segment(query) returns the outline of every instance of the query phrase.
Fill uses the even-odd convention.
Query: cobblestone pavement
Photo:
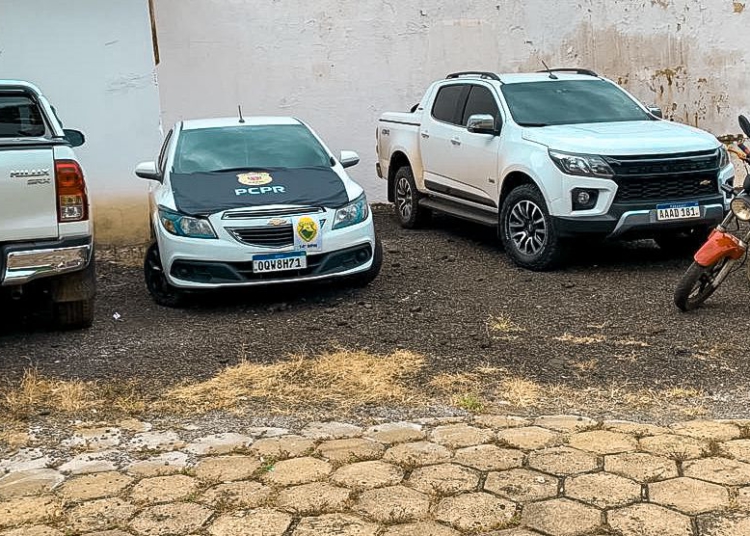
[[[368,428],[342,423],[312,423],[301,429],[250,428],[210,435],[193,425],[162,429],[134,420],[111,423],[79,423],[57,429],[56,441],[38,439],[41,430],[31,429],[23,447],[1,456],[0,472],[0,536],[162,536],[173,535],[248,536],[448,536],[461,534],[503,536],[563,536],[617,534],[624,536],[750,536],[750,421],[693,421],[665,427],[621,421],[599,422],[579,416],[545,416],[534,419],[514,416],[482,415],[471,417],[379,424]]]

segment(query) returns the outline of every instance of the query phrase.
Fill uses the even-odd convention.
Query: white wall
[[[147,229],[146,198],[147,185],[132,174],[137,161],[154,158],[161,139],[158,89],[155,76],[148,0],[0,0],[0,78],[17,78],[31,81],[38,85],[56,108],[64,126],[84,131],[88,142],[76,151],[83,162],[94,207],[97,238],[99,242],[133,242],[142,239]]]
[[[736,114],[750,111],[750,93],[746,85],[750,53],[743,50],[742,38],[750,24],[750,8],[743,10],[744,2],[721,0],[361,0],[155,0],[162,62],[158,68],[163,116],[166,124],[185,118],[234,114],[239,102],[247,114],[281,114],[298,116],[310,122],[335,150],[356,149],[364,160],[351,174],[367,187],[371,200],[384,200],[385,189],[374,173],[374,133],[377,116],[384,111],[405,110],[418,101],[429,82],[454,70],[481,69],[513,72],[541,68],[540,58],[552,65],[590,67],[624,85],[642,99],[668,108],[670,117],[709,129],[717,135],[738,132]]]

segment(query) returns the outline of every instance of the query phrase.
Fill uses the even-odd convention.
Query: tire
[[[158,246],[155,242],[148,249],[145,256],[144,265],[144,277],[147,289],[155,302],[159,305],[172,308],[178,308],[184,306],[186,302],[185,293],[174,287],[168,282],[163,270],[159,252]]]
[[[424,196],[418,191],[411,168],[406,165],[397,170],[394,180],[394,205],[396,217],[403,228],[412,229],[417,228],[425,224],[430,218],[431,214],[430,210],[419,206],[419,200]]]
[[[93,323],[94,317],[96,286],[96,260],[92,257],[88,265],[84,270],[57,277],[51,281],[50,292],[52,322],[54,329],[65,330],[82,329],[90,327]]]
[[[680,257],[684,257],[693,256],[700,248],[704,244],[712,229],[705,227],[701,227],[683,231],[665,234],[659,236],[654,239],[658,246],[666,253],[671,256]]]
[[[692,263],[677,285],[674,296],[674,303],[683,312],[691,311],[699,307],[715,292],[716,288],[711,284],[727,262],[726,257],[713,265],[708,267],[704,267],[696,263]]]
[[[55,328],[62,330],[68,330],[89,328],[93,324],[95,299],[92,297],[87,299],[77,301],[54,303],[53,316]]]
[[[554,224],[549,214],[543,195],[535,185],[524,184],[513,189],[504,200],[500,213],[500,237],[506,252],[517,265],[533,271],[546,271],[560,266],[564,258],[563,243],[555,229]]]
[[[370,268],[366,271],[351,277],[350,281],[353,287],[365,287],[371,283],[378,275],[380,273],[383,261],[383,251],[381,242],[377,239],[376,239],[373,262]]]

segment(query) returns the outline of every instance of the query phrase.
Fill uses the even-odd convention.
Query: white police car
[[[348,176],[345,169],[360,162],[356,153],[343,151],[337,160],[310,127],[296,119],[281,117],[239,118],[181,121],[168,133],[157,162],[140,163],[135,175],[158,182],[150,193],[153,242],[147,253],[144,268],[147,287],[157,303],[168,306],[178,306],[184,301],[185,291],[298,282],[341,278],[354,285],[366,285],[376,277],[382,264],[382,249],[376,238],[371,214],[363,189]]]

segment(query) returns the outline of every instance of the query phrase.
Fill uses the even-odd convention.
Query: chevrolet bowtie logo
[[[268,225],[273,226],[280,226],[285,225],[289,223],[288,220],[280,218],[274,218],[268,221]]]

